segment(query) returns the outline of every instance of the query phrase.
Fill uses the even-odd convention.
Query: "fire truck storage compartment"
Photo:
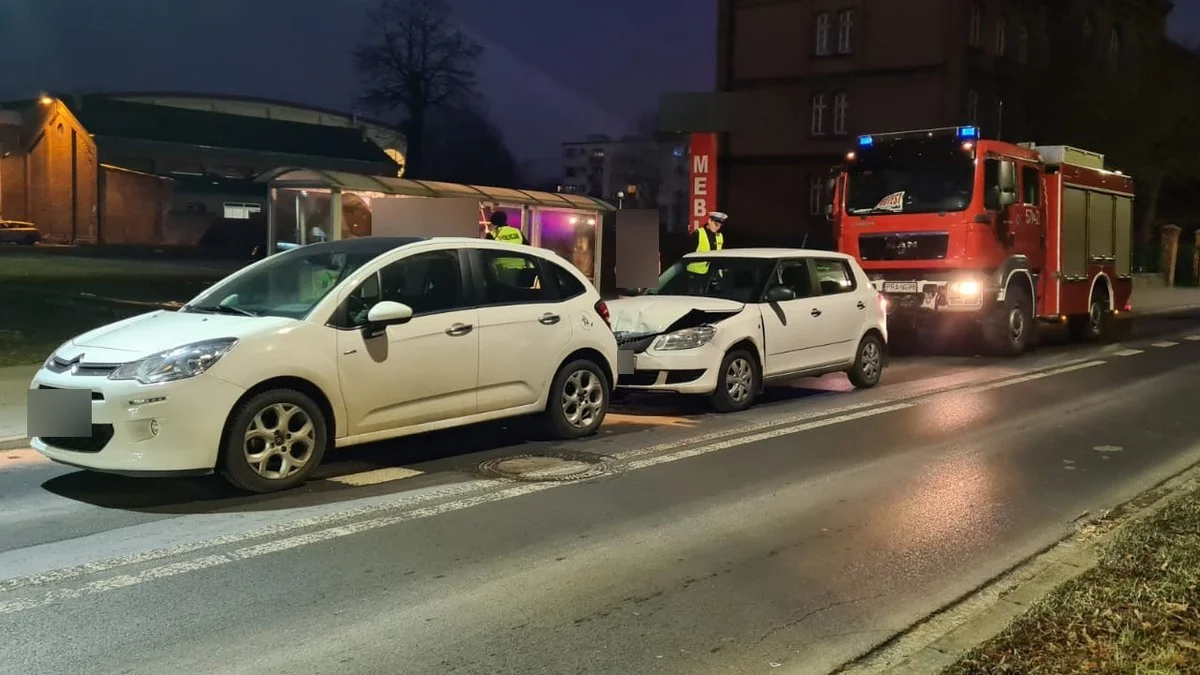
[[[1077,188],[1065,188],[1063,192],[1062,219],[1062,234],[1061,253],[1062,267],[1061,272],[1064,280],[1085,279],[1087,274],[1087,192]]]
[[[1120,278],[1132,276],[1132,200],[1127,197],[1117,197],[1115,201],[1114,229],[1115,243],[1114,249],[1115,261],[1115,273]]]
[[[1088,255],[1092,262],[1107,262],[1113,257],[1113,228],[1114,200],[1113,195],[1091,192],[1088,195]]]

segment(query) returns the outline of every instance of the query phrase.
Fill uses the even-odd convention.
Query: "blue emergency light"
[[[858,139],[858,143],[859,147],[869,147],[873,145],[873,138],[870,136],[860,136]]]
[[[979,136],[978,128],[973,126],[967,126],[958,128],[958,137],[961,139],[977,139]]]

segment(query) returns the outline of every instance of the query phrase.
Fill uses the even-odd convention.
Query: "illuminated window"
[[[982,10],[980,6],[974,5],[971,10],[969,32],[969,46],[977,48],[982,47]]]
[[[819,215],[822,213],[824,194],[824,179],[819,175],[811,175],[809,181],[809,215]]]
[[[254,203],[227,203],[223,204],[223,217],[227,219],[250,219],[253,214],[261,213],[261,205]]]
[[[823,12],[817,15],[815,25],[814,46],[814,50],[817,55],[828,55],[830,50],[831,15],[827,12]]]
[[[853,49],[852,37],[854,21],[854,14],[853,10],[844,10],[838,13],[838,31],[837,52],[840,54],[851,54]]]
[[[834,98],[834,107],[833,134],[843,134],[847,133],[848,99],[847,93],[843,92],[838,92]]]
[[[825,94],[819,93],[812,96],[811,123],[811,133],[814,135],[825,135],[825,115],[828,105]]]

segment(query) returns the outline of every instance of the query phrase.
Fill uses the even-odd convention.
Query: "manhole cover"
[[[601,475],[607,471],[607,465],[601,457],[538,455],[518,455],[489,460],[479,465],[479,470],[485,475],[520,481],[540,482],[555,481],[563,482],[580,480]]]

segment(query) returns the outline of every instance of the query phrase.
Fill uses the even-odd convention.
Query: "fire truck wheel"
[[[1076,341],[1096,342],[1107,340],[1112,333],[1112,324],[1111,315],[1108,308],[1108,300],[1106,295],[1098,294],[1092,298],[1089,314],[1084,316],[1071,317],[1068,323],[1068,328],[1071,338]]]
[[[1017,356],[1022,354],[1031,346],[1035,327],[1031,300],[1028,290],[1015,285],[1006,295],[1003,303],[993,308],[984,327],[984,338],[990,350],[999,355],[1008,356]]]

